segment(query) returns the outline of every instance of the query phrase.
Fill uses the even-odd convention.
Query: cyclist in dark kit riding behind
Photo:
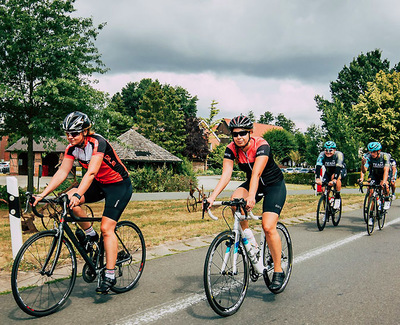
[[[62,127],[66,134],[69,144],[66,148],[62,164],[42,193],[35,196],[35,205],[54,190],[66,179],[72,168],[75,158],[87,170],[78,187],[68,191],[70,206],[77,217],[87,217],[80,204],[95,202],[105,199],[105,205],[101,225],[101,231],[104,241],[104,247],[106,254],[106,270],[100,286],[95,291],[106,295],[111,287],[116,284],[115,267],[117,256],[117,239],[114,232],[116,224],[129,201],[132,194],[132,184],[127,170],[109,143],[100,135],[94,133],[91,129],[91,122],[86,114],[76,111],[69,114],[64,120]],[[96,241],[100,238],[89,222],[80,222],[80,226],[85,232],[86,236],[84,243]]]
[[[346,166],[344,162],[344,156],[342,152],[338,151],[336,147],[336,143],[332,141],[327,141],[324,145],[324,151],[321,152],[317,158],[315,174],[316,174],[316,184],[321,185],[326,183],[330,186],[336,185],[336,192],[335,196],[334,208],[337,209],[340,207],[340,195],[341,187],[343,179],[347,176]],[[321,181],[320,175],[322,166],[326,167],[325,168],[325,172]],[[324,192],[324,187],[322,187],[322,192]]]
[[[236,189],[231,198],[244,198],[247,203],[247,209],[251,210],[264,195],[262,219],[262,226],[266,236],[266,240],[270,249],[274,264],[274,271],[271,288],[276,290],[281,289],[285,276],[281,266],[281,240],[276,228],[278,219],[286,199],[286,188],[282,173],[280,169],[274,161],[270,147],[267,141],[260,137],[252,136],[253,128],[253,122],[246,116],[240,115],[232,119],[229,124],[229,128],[231,132],[233,140],[227,147],[224,155],[222,176],[213,192],[207,200],[211,207],[217,197],[229,183],[233,171],[234,161],[238,163],[240,169],[246,172],[247,180]],[[248,227],[248,220],[245,220],[240,223],[245,233]],[[254,235],[250,243],[254,240]]]

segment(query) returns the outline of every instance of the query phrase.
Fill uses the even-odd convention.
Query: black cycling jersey
[[[379,156],[375,157],[377,158],[372,158],[371,154],[369,153],[365,155],[364,156],[366,160],[365,167],[368,168],[369,172],[369,177],[377,181],[383,179],[384,169],[386,167],[390,168],[390,161],[391,155],[387,153],[383,152],[380,152]]]
[[[324,151],[322,151],[319,155],[317,159],[316,168],[316,172],[317,177],[319,177],[322,165],[323,166],[325,166],[326,172],[329,176],[334,174],[334,178],[337,179],[339,175],[344,174],[346,173],[344,171],[346,167],[344,161],[344,157],[343,153],[339,151],[335,151],[335,153],[330,157],[326,156]]]

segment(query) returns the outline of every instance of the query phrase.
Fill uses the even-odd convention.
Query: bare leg
[[[278,220],[278,214],[271,212],[265,212],[262,216],[262,226],[266,236],[266,240],[271,253],[272,258],[274,262],[274,272],[282,272],[281,261],[281,257],[282,245],[280,237],[278,232],[276,228]]]
[[[101,223],[101,230],[103,237],[104,243],[104,247],[106,254],[106,268],[110,270],[114,269],[116,264],[118,245],[118,240],[114,232],[117,222],[107,217],[103,216]]]

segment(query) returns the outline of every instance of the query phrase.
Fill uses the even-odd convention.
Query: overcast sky
[[[366,53],[378,48],[382,51],[382,58],[390,61],[392,67],[400,61],[400,2],[393,0],[327,1],[321,0],[131,0],[76,0],[77,15],[84,17],[93,17],[95,24],[106,22],[106,26],[100,33],[96,44],[102,56],[102,60],[111,71],[98,77],[99,83],[96,87],[113,95],[118,92],[129,82],[139,81],[143,78],[157,79],[162,83],[184,87],[193,96],[198,95],[198,116],[208,117],[211,100],[217,100],[220,111],[219,117],[231,118],[236,115],[252,110],[257,118],[267,110],[275,115],[282,113],[295,122],[297,127],[304,131],[312,123],[321,124],[313,96],[319,94],[330,100],[329,83],[336,80],[339,71],[361,53]]]

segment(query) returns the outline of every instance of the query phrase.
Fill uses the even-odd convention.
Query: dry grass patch
[[[156,246],[168,242],[215,234],[227,229],[227,225],[221,217],[222,207],[216,208],[214,214],[219,217],[218,221],[211,220],[207,214],[203,220],[201,217],[201,211],[189,213],[186,208],[186,200],[170,200],[166,201],[133,201],[129,203],[121,219],[122,220],[130,220],[138,225],[142,231],[147,247]],[[308,213],[316,211],[319,196],[309,195],[288,195],[281,217],[284,223],[285,218],[299,217]],[[12,262],[11,236],[9,228],[9,219],[7,210],[0,210],[0,244],[2,248],[0,254],[0,270],[11,270]],[[346,205],[363,202],[363,195],[359,194],[344,194],[342,202]],[[90,204],[94,212],[95,216],[101,216],[103,209],[103,203]],[[36,218],[35,223],[38,230],[44,230],[40,220]],[[261,205],[259,202],[254,210],[255,214],[261,214]],[[232,217],[228,211],[228,224],[232,225]],[[23,236],[24,241],[33,234],[27,234]],[[99,231],[99,223],[95,223],[95,228]],[[258,224],[256,221],[251,221],[252,225]]]

